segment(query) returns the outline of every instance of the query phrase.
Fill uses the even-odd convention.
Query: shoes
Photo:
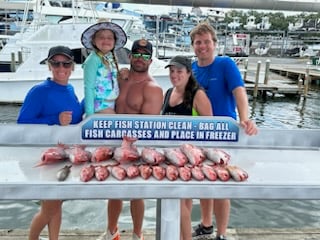
[[[226,236],[221,235],[216,237],[215,236],[214,240],[227,240]]]
[[[120,235],[118,230],[118,228],[114,234],[111,234],[110,230],[108,230],[105,232],[100,236],[99,237],[97,240],[120,240]]]
[[[201,224],[197,224],[199,225],[195,227],[193,232],[192,235],[192,240],[212,240],[214,239],[213,232],[213,226],[207,227],[205,227]],[[219,240],[219,237],[218,239],[215,240]]]
[[[132,236],[132,240],[144,240],[143,234],[142,233],[140,238],[136,235],[138,234],[133,233]]]

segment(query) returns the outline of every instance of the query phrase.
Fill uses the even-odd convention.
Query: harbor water
[[[257,228],[261,227],[265,228],[314,227],[320,228],[320,200],[251,200],[232,200],[232,206],[229,227],[234,228]],[[273,98],[250,100],[250,112],[251,118],[255,120],[259,128],[274,129],[320,129],[320,90],[318,86],[310,88],[311,90],[306,98],[297,96],[288,97],[284,96],[277,96]],[[69,200],[64,202],[63,207],[63,218],[62,229],[103,230],[106,224],[106,200]],[[36,201],[0,201],[0,229],[28,229],[31,220],[33,216],[39,208],[39,203]],[[16,105],[0,105],[0,124],[15,122],[20,106]],[[149,229],[154,229],[156,222],[156,200],[151,199],[147,199],[144,223],[144,228]],[[128,201],[125,201],[119,224],[120,229],[131,229],[132,227]],[[194,200],[194,205],[192,218],[194,225],[198,223],[200,217],[199,204],[199,200]],[[167,84],[162,85],[165,90],[168,86],[169,80]],[[303,164],[303,158],[300,163]]]

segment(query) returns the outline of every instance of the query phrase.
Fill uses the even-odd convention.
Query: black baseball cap
[[[153,49],[153,47],[151,43],[145,39],[142,39],[134,41],[133,45],[132,46],[131,52],[133,53],[138,51],[139,50],[143,50],[150,54],[151,55],[152,55]]]
[[[47,61],[48,60],[49,60],[56,55],[63,55],[67,57],[68,58],[73,60],[74,56],[72,50],[69,48],[65,46],[56,46],[51,48],[50,49],[48,55]]]
[[[192,67],[191,64],[191,60],[188,58],[184,56],[179,55],[174,57],[170,60],[169,64],[164,67],[167,68],[171,66],[175,66],[179,68],[185,68],[190,71],[191,71]]]

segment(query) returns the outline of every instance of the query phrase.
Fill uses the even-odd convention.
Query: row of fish
[[[100,146],[91,151],[87,150],[85,145],[75,145],[71,146],[60,144],[55,148],[50,148],[42,154],[41,161],[37,166],[58,162],[69,159],[74,164],[80,164],[90,162],[97,164],[103,161],[114,160],[117,164],[111,164],[95,166],[94,164],[84,167],[80,174],[81,181],[88,181],[95,176],[100,181],[107,178],[111,174],[117,179],[121,180],[126,177],[131,178],[141,175],[145,180],[148,172],[150,172],[149,176],[153,175],[157,179],[162,179],[166,176],[170,181],[179,178],[183,180],[189,180],[193,178],[198,180],[202,180],[206,178],[213,180],[219,179],[223,181],[229,180],[231,176],[235,181],[243,181],[248,178],[248,174],[242,169],[236,166],[228,166],[231,156],[222,149],[210,147],[201,148],[189,143],[185,143],[177,147],[167,147],[158,149],[150,147],[143,147],[140,153],[134,143],[138,139],[124,136],[121,146],[113,148],[106,146]],[[133,165],[125,169],[122,165],[129,165]],[[71,168],[63,170],[67,172]],[[185,174],[179,172],[191,172]],[[102,171],[104,175],[97,172]]]
[[[84,182],[90,181],[94,178],[99,181],[105,181],[111,174],[116,180],[133,179],[139,177],[146,180],[153,176],[157,180],[167,179],[171,181],[179,180],[188,181],[192,179],[200,181],[207,179],[211,181],[221,180],[222,181],[229,181],[231,178],[236,181],[243,181],[248,178],[248,174],[242,169],[236,166],[227,165],[223,166],[215,165],[209,165],[205,164],[198,166],[187,165],[178,167],[172,164],[164,166],[158,165],[149,165],[145,164],[141,165],[132,165],[125,167],[118,165],[91,165],[83,166],[80,172],[80,180]]]
[[[70,146],[59,143],[56,147],[48,149],[42,153],[41,160],[36,166],[38,166],[69,160],[74,164],[80,164],[88,162],[101,162],[113,159],[120,163],[131,163],[139,160],[140,159],[148,164],[155,165],[165,162],[166,160],[177,166],[182,166],[186,164],[190,164],[194,166],[200,165],[206,158],[216,164],[224,165],[228,164],[231,156],[221,149],[213,148],[201,148],[187,143],[183,144],[179,147],[173,148],[163,148],[160,150],[150,147],[144,147],[140,154],[137,148],[133,143],[137,140],[136,138],[124,137],[123,141],[120,147],[115,148],[107,146],[101,146],[97,147],[92,151],[87,150],[85,145],[76,145]]]

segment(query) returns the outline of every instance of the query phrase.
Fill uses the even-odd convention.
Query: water
[[[294,227],[320,227],[320,200],[232,200],[232,206],[229,227]],[[294,97],[284,97],[278,96],[274,99],[250,101],[250,115],[257,123],[260,128],[287,129],[320,129],[320,91],[319,87],[315,87],[306,98]],[[80,229],[97,230],[101,231],[105,228],[106,220],[106,202],[103,200],[69,200],[64,202],[62,229]],[[39,206],[37,201],[0,201],[0,229],[27,229],[34,214],[38,210]],[[11,105],[0,105],[0,123],[10,123],[15,122],[19,110],[19,106]],[[155,228],[156,200],[146,200],[146,208],[144,224],[144,228]],[[121,229],[130,229],[132,228],[128,202],[125,202],[123,211],[121,215],[119,224]],[[199,203],[196,199],[194,202],[194,209],[192,217],[194,226],[199,220]]]

